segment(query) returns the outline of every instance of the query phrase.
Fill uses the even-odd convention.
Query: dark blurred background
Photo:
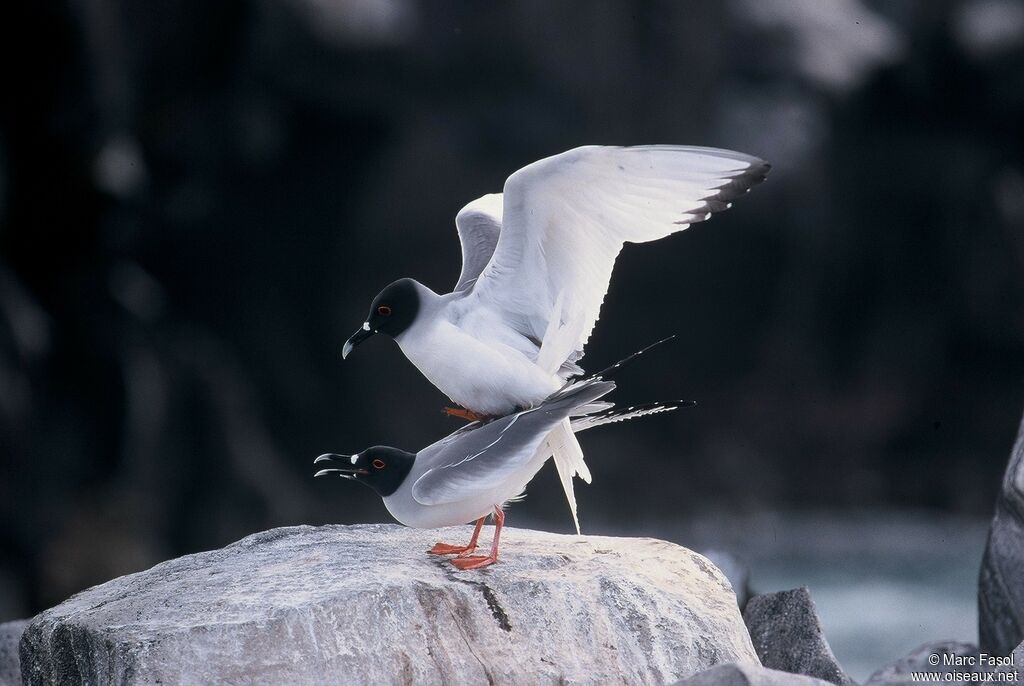
[[[595,483],[578,491],[583,527],[645,534],[638,522],[781,511],[835,514],[871,510],[979,517],[989,514],[1024,402],[1024,3],[1011,0],[780,0],[484,3],[395,0],[80,0],[6,4],[2,13],[5,86],[0,133],[0,621],[33,613],[87,586],[183,553],[216,547],[267,527],[303,523],[387,521],[387,512],[369,489],[312,480],[313,456],[385,443],[416,450],[459,425],[439,412],[445,400],[386,339],[375,339],[342,363],[341,343],[362,322],[371,297],[394,277],[414,276],[440,292],[453,286],[461,263],[453,216],[469,200],[500,189],[507,174],[534,160],[582,144],[678,143],[727,147],[762,156],[775,165],[769,180],[723,215],[655,245],[626,247],[585,361],[594,369],[674,332],[677,340],[624,375],[618,397],[626,401],[681,397],[698,401],[696,408],[583,436]],[[509,520],[569,532],[571,523],[553,471],[545,469]]]

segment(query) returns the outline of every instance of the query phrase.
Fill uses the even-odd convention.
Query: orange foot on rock
[[[488,556],[475,556],[457,557],[450,561],[455,566],[461,570],[469,570],[482,568],[493,564],[497,562],[497,556],[486,555]]]
[[[501,531],[504,523],[504,514],[499,506],[496,506],[494,511],[495,525],[495,531],[490,552],[487,556],[471,556],[461,555],[451,560],[452,564],[461,570],[469,570],[482,568],[496,563],[498,559],[498,551]]]
[[[486,517],[481,517],[476,523],[471,539],[467,545],[463,546],[457,546],[439,542],[434,545],[428,552],[429,554],[440,555],[450,555],[454,554],[467,555],[476,549],[478,538]]]

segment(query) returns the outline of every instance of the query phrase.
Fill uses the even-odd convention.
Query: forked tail
[[[592,478],[581,448],[575,436],[576,432],[603,425],[671,411],[695,404],[691,401],[670,401],[623,407],[618,407],[610,403],[596,402],[580,407],[580,412],[572,418],[562,421],[547,437],[545,447],[551,454],[570,508],[577,535],[580,531],[573,481],[574,476],[578,476],[589,484]],[[591,384],[598,380],[609,379],[641,355],[675,336],[671,336],[641,349],[602,371],[582,379],[572,379],[552,397],[562,394],[580,384]]]

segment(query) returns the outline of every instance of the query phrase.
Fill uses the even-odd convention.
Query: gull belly
[[[469,410],[491,416],[501,416],[520,409],[534,406],[560,387],[564,382],[556,375],[546,373],[524,352],[501,341],[483,340],[443,317],[437,317],[411,329],[396,340],[406,356],[426,378],[456,403]]]

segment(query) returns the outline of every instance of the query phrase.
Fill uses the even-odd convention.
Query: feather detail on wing
[[[577,366],[571,363],[575,361],[574,354],[577,344],[579,330],[583,323],[581,310],[570,310],[565,307],[565,290],[558,294],[553,307],[535,364],[548,374],[564,374],[563,379],[581,369]]]
[[[670,412],[683,407],[690,407],[697,404],[691,401],[665,401],[622,407],[616,406],[599,408],[583,416],[576,417],[571,420],[572,430],[576,433],[592,428],[608,424],[621,422],[652,415]]]
[[[461,209],[456,218],[456,226],[460,240],[463,264],[459,279],[453,291],[458,292],[472,288],[481,272],[491,258],[498,240],[501,228],[503,207],[502,194],[498,193],[483,196],[471,202]]]
[[[463,430],[451,439],[446,438],[421,451],[419,459],[427,459],[434,465],[413,483],[412,496],[421,504],[434,505],[474,498],[497,489],[533,459],[542,443],[551,431],[576,413],[576,408],[589,405],[614,389],[614,382],[597,379],[587,379],[556,392],[537,407],[501,418],[469,431]]]
[[[544,341],[554,328],[570,327],[557,338],[570,341],[559,365],[578,361],[599,315],[617,255],[625,242],[647,242],[670,235],[729,207],[730,202],[764,179],[770,166],[760,159],[732,151],[680,146],[602,147],[588,145],[530,164],[509,177],[504,187],[500,234],[489,261],[476,279],[469,297],[476,298],[476,306],[491,308],[524,337]],[[464,267],[461,285],[468,270]]]

